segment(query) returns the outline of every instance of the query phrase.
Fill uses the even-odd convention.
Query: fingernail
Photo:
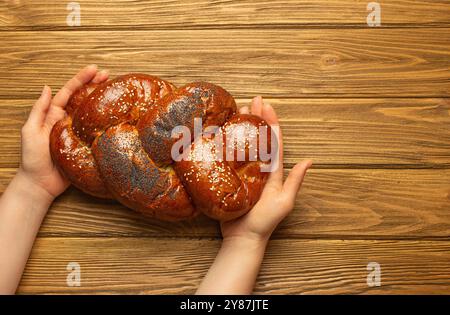
[[[46,91],[46,89],[49,87],[46,85],[44,85],[42,90],[41,93],[40,97],[41,99],[44,95]]]
[[[263,108],[267,109],[271,107],[270,103],[265,101],[263,101],[262,104],[263,104]]]

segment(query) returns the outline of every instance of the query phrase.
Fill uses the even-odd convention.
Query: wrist
[[[257,236],[249,235],[247,236],[228,236],[223,238],[222,248],[223,247],[242,248],[246,250],[250,250],[252,249],[265,251],[269,238]]]
[[[38,205],[49,206],[53,201],[55,197],[48,192],[45,188],[39,185],[25,172],[20,168],[9,185],[18,193],[21,198],[26,198],[31,200]]]

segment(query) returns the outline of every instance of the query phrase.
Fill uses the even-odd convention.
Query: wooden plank
[[[220,245],[220,240],[130,238],[39,238],[36,243],[29,261],[18,292],[24,294],[58,293],[62,294],[187,294],[194,293],[213,260]],[[275,240],[270,242],[257,283],[255,292],[269,294],[421,294],[450,294],[450,242],[436,241],[370,241],[354,240],[350,241],[332,240]],[[77,262],[81,268],[81,287],[68,287],[66,283],[68,272],[66,268],[69,262]],[[371,287],[367,286],[367,277],[370,271],[366,269],[369,262],[378,262],[381,268],[381,287]]]
[[[112,28],[117,29],[130,28],[137,29],[198,28],[275,27],[292,27],[355,26],[366,27],[367,7],[368,2],[355,0],[309,0],[305,1],[291,0],[270,1],[264,0],[251,0],[229,1],[223,0],[167,1],[159,0],[151,2],[127,0],[108,0],[100,2],[92,0],[79,0],[81,11],[81,28]],[[5,1],[0,8],[0,29],[70,29],[66,22],[66,17],[71,12],[67,10],[67,3],[55,0],[27,0],[25,1]],[[448,26],[450,22],[450,3],[446,1],[424,0],[420,1],[414,0],[400,1],[386,0],[381,2],[382,27],[421,25],[419,26]]]
[[[359,238],[384,239],[448,239],[450,232],[450,170],[347,170],[311,169],[306,178],[301,192],[297,198],[293,212],[279,227],[274,234],[274,238],[328,238],[351,239]],[[108,202],[90,197],[72,187],[54,202],[45,220],[40,232],[40,236],[136,236],[169,237],[220,237],[219,227],[217,223],[202,216],[192,221],[173,223],[145,219],[139,215],[114,202]],[[0,169],[0,191],[4,190],[9,180],[14,175],[14,170]]]
[[[338,167],[342,168],[361,167],[450,167],[450,99],[267,99],[273,105],[279,114],[284,134],[285,156],[288,166],[292,166],[297,161],[307,158],[313,159],[316,167],[323,168]],[[29,100],[2,100],[0,104],[0,167],[17,167],[20,159],[20,131],[33,101]],[[238,99],[238,105],[242,106],[249,103],[249,99]]]
[[[450,97],[450,28],[425,28],[391,29],[366,28],[362,29],[316,29],[214,30],[133,31],[77,31],[1,32],[0,67],[4,70],[0,76],[0,97],[4,99],[13,98],[35,98],[43,85],[59,86],[81,67],[88,63],[96,63],[111,70],[112,74],[135,72],[153,73],[179,84],[192,81],[205,80],[222,85],[237,97],[252,97],[259,94],[268,97],[286,98],[323,97]]]

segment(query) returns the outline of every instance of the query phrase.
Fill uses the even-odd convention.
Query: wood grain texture
[[[379,239],[448,239],[450,234],[450,170],[321,170],[311,169],[307,175],[301,192],[298,196],[293,211],[287,219],[282,222],[274,234],[274,238],[327,238],[352,239],[356,238]],[[172,223],[146,219],[115,202],[109,202],[91,197],[73,188],[71,188],[54,202],[45,220],[40,232],[40,236],[128,236],[177,237],[220,237],[218,223],[202,216],[192,221]],[[0,173],[1,192],[15,171],[2,169]]]
[[[276,294],[330,294],[355,293],[373,294],[450,293],[450,242],[434,241],[392,241],[288,240],[273,240],[269,245],[255,289],[255,293]],[[124,238],[40,238],[36,243],[18,293],[45,293],[164,294],[189,294],[195,291],[211,263],[220,245],[219,240]],[[81,268],[81,287],[67,287],[66,280],[68,273],[66,267],[69,262],[77,262]],[[368,262],[378,262],[381,267],[381,287],[368,287],[366,280],[369,273],[366,269]]]
[[[361,168],[374,167],[405,168],[409,167],[418,168],[432,167],[437,168],[450,168],[450,99],[267,99],[266,101],[273,105],[279,115],[284,136],[285,158],[287,164],[290,168],[298,161],[308,158],[313,159],[316,168]],[[18,167],[20,156],[20,130],[27,117],[33,100],[0,100],[0,166],[5,168]],[[249,105],[250,99],[238,99],[238,106]]]
[[[209,28],[232,28],[255,27],[271,28],[278,27],[366,27],[367,7],[368,1],[352,0],[283,0],[279,1],[249,0],[229,1],[225,0],[163,1],[105,0],[107,1],[79,0],[81,11],[81,29],[111,28],[116,29],[132,29]],[[28,0],[24,1],[6,0],[0,6],[0,30],[72,29],[66,25],[66,17],[69,12],[66,7],[68,2],[53,0]],[[450,26],[450,5],[449,1],[423,0],[409,0],[403,1],[385,0],[381,2],[383,27],[418,26]]]
[[[450,0],[381,0],[381,27],[369,28],[366,23],[368,1],[352,0],[195,0],[189,1],[81,0],[81,27],[67,27],[67,3],[55,0],[5,0],[0,5],[0,194],[14,174],[20,159],[20,129],[44,84],[51,85],[54,91],[84,65],[94,63],[111,71],[111,76],[134,71],[158,75],[179,85],[192,81],[205,80],[221,85],[232,93],[243,106],[255,95],[263,95],[275,108],[280,117],[284,135],[286,164],[290,169],[299,159],[314,159],[314,168],[309,171],[292,213],[276,230],[270,243],[256,287],[256,293],[279,294],[419,294],[450,294]],[[201,217],[188,222],[174,223],[147,220],[117,203],[92,198],[71,187],[51,205],[51,208],[42,226],[18,293],[188,294],[195,291],[220,246],[220,231],[217,222]],[[368,262],[379,262],[382,268],[381,287],[369,288],[366,283]],[[81,266],[82,287],[67,287],[68,262],[78,262]]]
[[[362,29],[306,29],[290,30],[278,29],[256,30],[194,30],[151,31],[79,31],[1,32],[0,66],[6,75],[0,76],[0,97],[4,99],[35,98],[43,85],[60,86],[81,67],[89,63],[96,63],[111,70],[112,74],[135,72],[152,73],[179,84],[200,80],[204,80],[221,85],[237,97],[252,97],[260,94],[266,97],[282,98],[327,97],[450,97],[450,28],[377,29],[367,28]]]

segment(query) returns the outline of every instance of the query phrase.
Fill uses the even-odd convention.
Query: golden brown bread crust
[[[113,198],[100,176],[98,169],[90,148],[80,141],[74,134],[72,130],[72,118],[68,116],[55,124],[52,130],[50,138],[50,152],[55,163],[62,172],[72,184],[81,190],[91,195],[102,198]]]
[[[256,116],[236,114],[236,104],[232,96],[222,88],[211,83],[201,82],[192,83],[177,89],[170,83],[153,76],[141,74],[127,74],[101,84],[88,84],[74,93],[66,106],[67,116],[53,127],[50,137],[50,149],[53,160],[62,172],[76,187],[96,197],[116,199],[124,205],[145,215],[165,220],[180,220],[194,217],[200,212],[218,220],[231,220],[246,213],[258,200],[269,173],[261,172],[260,166],[266,162],[260,160],[258,147],[254,158],[250,156],[255,153],[251,143],[259,143],[259,126],[267,126],[264,120]],[[182,125],[194,133],[194,118],[202,118],[202,128],[218,125],[215,136],[205,136],[192,140],[192,144],[184,152],[185,160],[172,161],[171,148],[178,139],[171,136],[172,128]],[[235,159],[240,151],[246,153],[243,161],[226,161],[226,156],[217,160],[215,140],[223,139],[225,144],[220,149],[226,152],[226,138],[238,130],[245,130],[245,137],[236,137],[231,151]],[[197,159],[199,150],[214,157],[210,160]]]
[[[236,103],[230,94],[220,87],[209,83],[201,82],[195,82],[187,85],[176,90],[172,93],[168,94],[159,101],[156,109],[147,112],[139,121],[137,125],[143,146],[150,156],[156,163],[166,165],[172,162],[171,155],[171,150],[172,146],[178,139],[171,137],[171,132],[174,127],[182,125],[187,127],[193,135],[194,122],[194,118],[201,118],[203,122],[203,127],[212,126],[221,126],[236,112]]]
[[[221,127],[221,131],[214,136],[205,135],[202,139],[196,139],[186,153],[185,159],[175,162],[175,169],[191,197],[198,210],[217,220],[227,221],[238,217],[249,211],[259,198],[269,173],[261,171],[261,164],[268,163],[260,160],[259,155],[259,126],[270,128],[265,121],[254,115],[236,114]],[[236,140],[228,145],[233,156],[233,160],[227,160],[226,155],[227,140],[234,132],[239,130],[244,131],[245,136],[232,138]],[[216,137],[221,137],[222,148],[219,154],[221,158],[217,158]],[[252,143],[256,145],[256,156],[251,157]],[[238,159],[238,151],[245,152],[245,157]],[[268,140],[268,147],[271,142],[269,133]]]
[[[154,164],[142,147],[136,128],[128,123],[124,123],[110,128],[94,141],[92,150],[100,172],[105,183],[116,199],[127,206],[146,215],[168,220],[184,219],[194,216],[196,212],[191,203],[188,196],[175,173],[169,169],[160,168]]]

